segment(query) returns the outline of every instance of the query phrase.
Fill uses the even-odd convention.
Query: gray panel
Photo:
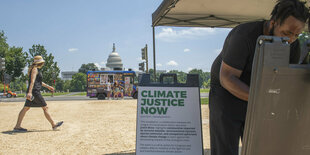
[[[310,65],[289,65],[289,46],[284,39],[273,37],[262,36],[258,40],[253,66],[252,76],[246,123],[243,142],[242,155],[310,155],[310,98],[308,97],[310,93]]]
[[[139,86],[147,86],[164,87],[199,87],[199,74],[187,74],[187,78],[186,83],[178,83],[177,80],[177,74],[173,73],[165,73],[160,75],[160,79],[159,82],[155,82],[151,81],[150,76],[150,74],[143,74],[140,76],[139,77]],[[165,77],[173,77],[173,83],[171,84],[166,84],[163,82]]]

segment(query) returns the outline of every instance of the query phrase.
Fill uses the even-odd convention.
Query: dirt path
[[[0,101],[0,154],[125,154],[135,152],[136,118],[136,100],[105,100],[103,101],[55,101],[47,102],[51,116],[56,121],[62,120],[65,122],[59,131],[52,131],[49,123],[45,118],[41,108],[33,108],[28,111],[21,125],[31,131],[24,133],[17,133],[12,131],[17,119],[18,114],[23,106],[24,102],[5,103]],[[208,105],[202,105],[203,136],[204,148],[209,148],[209,132],[208,109]]]

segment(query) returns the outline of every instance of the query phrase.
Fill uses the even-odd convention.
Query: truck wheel
[[[98,100],[104,100],[106,96],[104,95],[106,94],[99,94],[97,97]]]
[[[133,96],[134,99],[137,99],[138,97],[138,93],[136,91]]]
[[[8,93],[6,96],[8,97],[6,98],[11,98],[12,96],[12,95]]]

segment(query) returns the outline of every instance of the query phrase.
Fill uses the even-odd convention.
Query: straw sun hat
[[[43,56],[35,56],[33,62],[33,64],[40,64],[45,62],[43,58],[41,57]]]

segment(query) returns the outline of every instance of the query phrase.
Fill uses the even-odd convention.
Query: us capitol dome
[[[117,52],[115,50],[115,45],[113,42],[113,50],[111,54],[109,54],[109,56],[107,60],[106,67],[112,70],[123,70],[123,64],[121,58]]]

